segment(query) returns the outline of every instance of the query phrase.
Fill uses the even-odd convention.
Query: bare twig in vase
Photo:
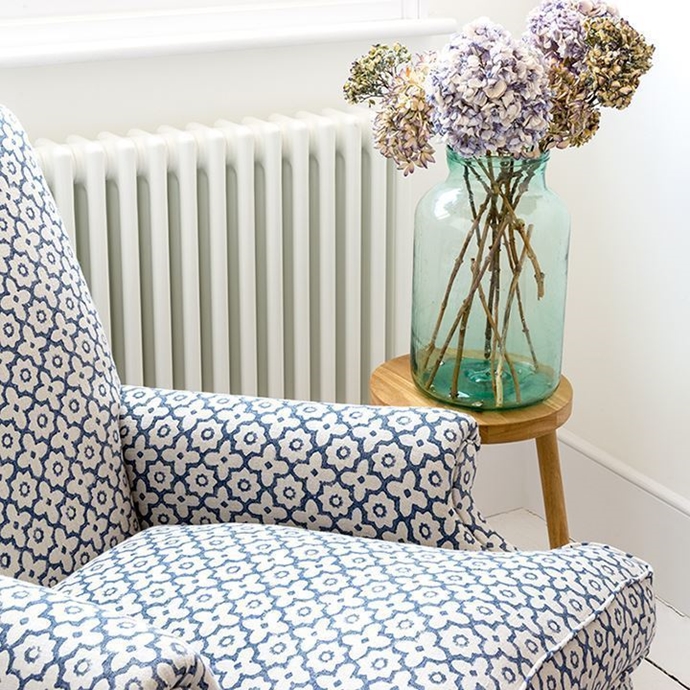
[[[498,241],[493,243],[487,256],[479,270],[477,270],[483,253],[490,227],[486,222],[485,228],[480,245],[477,252],[477,258],[473,263],[473,279],[467,294],[457,314],[434,364],[432,371],[428,379],[428,385],[431,386],[445,355],[456,332],[462,321],[465,328],[476,290],[501,244],[500,240],[507,224],[504,218],[499,227]],[[458,351],[456,355],[456,367],[458,371],[464,345],[464,331],[461,330],[458,337]],[[454,394],[457,396],[457,389]],[[453,377],[455,380],[455,371]]]
[[[468,248],[474,234],[479,232],[479,223],[490,200],[486,197],[480,207],[478,214],[475,215],[472,226],[466,236],[460,251],[456,259],[448,281],[440,307],[438,316],[428,345],[426,350],[426,354],[422,366],[423,371],[428,366],[431,355],[434,350],[439,331],[445,314],[452,289],[460,268],[463,263]],[[482,242],[478,236],[478,243]]]

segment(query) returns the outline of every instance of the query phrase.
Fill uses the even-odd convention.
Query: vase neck
[[[546,166],[549,159],[549,153],[547,152],[535,158],[515,158],[506,156],[464,157],[447,147],[447,160],[449,172],[449,179],[461,179],[466,178],[470,180],[484,183],[509,177],[530,179],[530,184],[544,184]]]

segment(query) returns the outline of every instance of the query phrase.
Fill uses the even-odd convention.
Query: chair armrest
[[[467,415],[446,410],[330,404],[173,391],[123,386],[120,432],[134,500],[142,526],[183,523],[256,522],[287,525],[450,548],[509,549],[504,540],[489,528],[476,509],[471,495],[479,437],[475,420]]]
[[[155,688],[162,690],[185,688],[192,690],[218,690],[218,686],[203,657],[182,641],[139,620],[118,614],[107,608],[68,597],[54,590],[0,575],[0,687],[9,689],[32,688],[61,688],[65,690],[80,690],[84,688]]]

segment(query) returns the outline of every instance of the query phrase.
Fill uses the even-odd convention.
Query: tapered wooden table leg
[[[535,438],[537,450],[549,539],[551,548],[556,548],[569,542],[569,534],[564,493],[556,431]]]

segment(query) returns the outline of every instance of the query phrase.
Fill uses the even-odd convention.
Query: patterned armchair
[[[630,674],[647,652],[655,625],[651,570],[647,564],[607,546],[579,544],[548,552],[517,553],[483,521],[471,497],[479,435],[471,417],[449,411],[338,405],[121,387],[100,324],[50,194],[20,125],[6,109],[0,111],[0,688],[7,690],[54,688],[198,688],[308,690],[323,688],[350,690],[521,688],[630,689]]]

